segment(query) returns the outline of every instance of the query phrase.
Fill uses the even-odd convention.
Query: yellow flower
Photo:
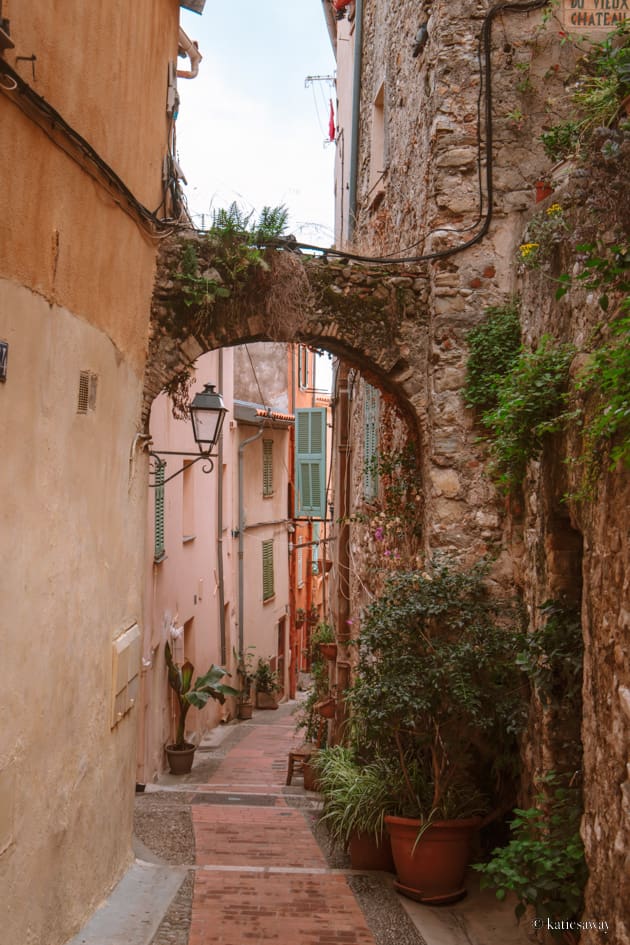
[[[559,203],[555,203],[546,208],[546,213],[549,217],[556,216],[562,213],[562,209],[563,209]]]
[[[519,249],[522,260],[527,258],[534,253],[539,246],[539,243],[535,242],[529,242],[520,245]]]

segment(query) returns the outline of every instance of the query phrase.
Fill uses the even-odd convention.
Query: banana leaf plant
[[[187,714],[191,706],[201,709],[205,707],[209,699],[213,699],[223,704],[227,695],[238,697],[239,691],[230,686],[219,681],[224,677],[230,675],[226,670],[213,664],[205,674],[199,677],[193,682],[194,666],[189,660],[185,660],[183,664],[177,664],[173,659],[170,645],[166,641],[165,648],[165,656],[168,669],[168,678],[169,684],[176,694],[179,711],[175,741],[171,747],[177,750],[181,750],[191,747],[185,740],[185,723]]]

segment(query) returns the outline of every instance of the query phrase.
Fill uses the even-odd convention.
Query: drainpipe
[[[238,557],[239,609],[239,652],[244,653],[244,542],[246,526],[244,508],[244,455],[245,447],[262,437],[264,431],[262,424],[256,434],[244,440],[239,446],[238,473],[239,530]]]
[[[220,649],[221,666],[225,666],[227,659],[227,648],[225,614],[225,597],[224,574],[223,545],[223,460],[224,440],[222,431],[219,439],[218,450],[217,516],[217,560],[219,603]],[[223,392],[223,350],[219,348],[218,390]]]
[[[191,40],[180,26],[178,41],[178,55],[188,56],[190,62],[191,70],[177,70],[177,77],[181,78],[192,79],[198,75],[199,67],[202,57],[199,51],[197,42]]]
[[[363,24],[363,0],[356,0],[355,15],[355,27],[353,77],[353,89],[351,135],[351,145],[349,197],[348,242],[351,243],[354,235],[357,207],[357,186],[359,155],[360,90],[361,84],[362,62]]]

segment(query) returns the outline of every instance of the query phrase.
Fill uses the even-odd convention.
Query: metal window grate
[[[165,463],[160,463],[156,466],[155,473],[155,482],[156,484],[154,492],[155,499],[154,516],[154,557],[155,561],[159,561],[165,556],[165,526],[164,503],[164,495]]]
[[[263,496],[267,497],[273,495],[273,440],[265,439],[263,442]]]
[[[77,413],[82,414],[86,414],[96,409],[96,404],[98,381],[98,376],[90,371],[80,371],[77,405]]]

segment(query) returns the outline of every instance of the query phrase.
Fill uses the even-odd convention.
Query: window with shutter
[[[154,490],[155,503],[154,510],[154,557],[157,562],[165,556],[165,540],[164,527],[165,521],[164,498],[164,493],[165,463],[160,463],[156,466],[155,473],[155,480],[156,486]]]
[[[378,488],[378,480],[376,466],[376,461],[378,454],[379,393],[377,389],[366,383],[365,388],[364,413],[364,496],[368,500],[376,497]]]
[[[273,539],[262,541],[262,568],[263,590],[263,603],[273,597],[275,593],[274,586],[274,558],[273,547],[274,543]]]
[[[267,439],[263,439],[263,496],[268,497],[273,495],[273,440]]]
[[[306,408],[296,410],[296,516],[325,518],[326,506],[326,410],[322,408]]]

